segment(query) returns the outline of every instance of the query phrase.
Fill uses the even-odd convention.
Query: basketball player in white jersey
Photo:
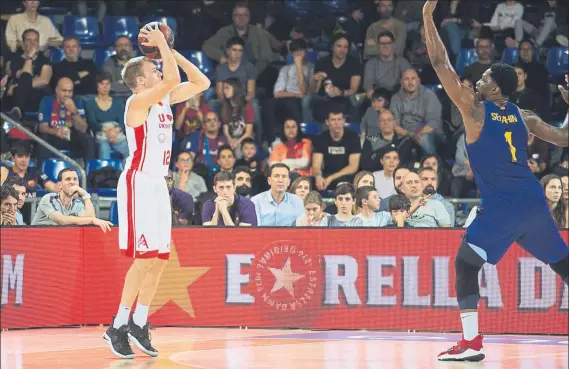
[[[119,221],[119,242],[121,251],[128,257],[133,258],[133,263],[126,275],[118,313],[104,336],[108,342],[113,354],[120,358],[133,358],[134,354],[129,344],[129,338],[143,353],[155,357],[159,352],[151,346],[147,320],[148,311],[164,267],[169,257],[171,230],[171,209],[168,190],[165,178],[168,174],[172,145],[173,118],[170,105],[184,101],[209,88],[210,82],[200,70],[176,51],[170,49],[161,30],[144,28],[139,32],[148,40],[142,45],[158,47],[162,58],[163,72],[158,71],[155,62],[144,57],[133,58],[126,63],[122,71],[122,78],[133,94],[127,101],[125,112],[126,133],[130,152],[125,168],[120,177],[117,190]],[[178,65],[182,68],[188,77],[189,82],[181,83]],[[130,320],[130,308],[138,296],[136,308]]]

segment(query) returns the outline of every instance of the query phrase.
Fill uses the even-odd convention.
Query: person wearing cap
[[[58,192],[57,184],[50,180],[48,176],[39,169],[34,167],[30,167],[30,161],[31,149],[29,143],[23,142],[18,142],[13,145],[11,152],[14,164],[12,168],[6,168],[2,167],[1,178],[0,182],[3,183],[9,176],[18,176],[26,181],[26,197],[34,197],[39,185],[49,192]]]

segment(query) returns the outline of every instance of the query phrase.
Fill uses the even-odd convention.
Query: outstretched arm
[[[170,103],[175,104],[189,99],[203,91],[207,90],[210,86],[211,82],[196,66],[175,50],[173,52],[176,62],[186,74],[188,78],[188,82],[184,82],[175,87],[170,94]]]

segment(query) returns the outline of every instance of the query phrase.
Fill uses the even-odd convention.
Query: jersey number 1
[[[517,162],[516,152],[516,148],[514,146],[512,142],[512,132],[510,131],[506,131],[504,134],[506,142],[509,144],[511,156],[512,158],[512,162]]]
[[[168,166],[170,164],[170,160],[171,154],[170,150],[165,150],[163,156],[163,165]]]

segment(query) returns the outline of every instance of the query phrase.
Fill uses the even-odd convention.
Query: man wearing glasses
[[[212,111],[205,113],[202,131],[193,133],[181,143],[180,151],[189,153],[196,164],[197,163],[201,164],[209,169],[217,164],[218,154],[218,148],[224,145],[227,145],[227,141],[223,134],[220,133],[220,122],[216,113]]]

